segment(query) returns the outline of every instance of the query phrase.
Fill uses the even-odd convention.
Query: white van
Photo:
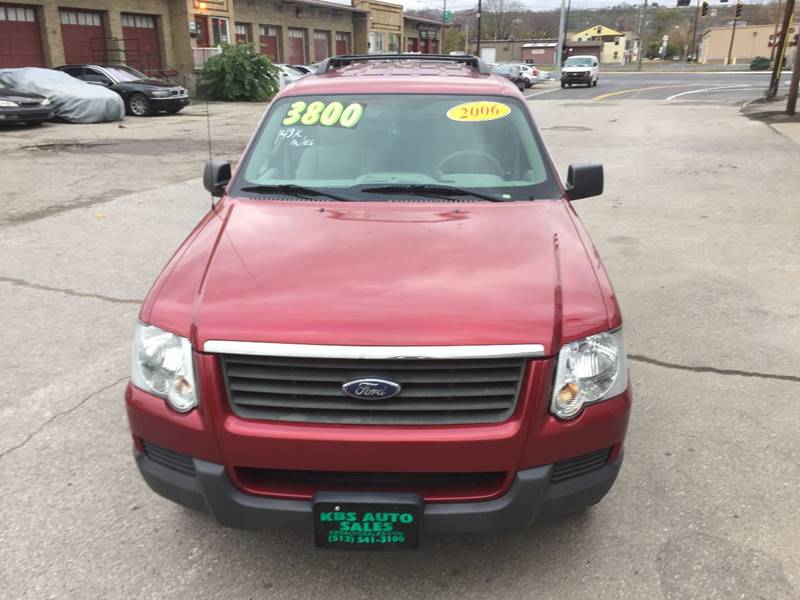
[[[589,86],[596,86],[599,78],[599,62],[596,56],[589,55],[570,56],[565,62],[561,72],[561,88],[578,84]]]

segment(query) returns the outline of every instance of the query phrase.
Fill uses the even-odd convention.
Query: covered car
[[[122,120],[126,114],[123,99],[116,93],[101,86],[94,86],[74,78],[65,73],[50,69],[27,67],[16,69],[0,69],[0,79],[18,90],[43,96],[48,98],[53,108],[54,117],[73,123],[92,123]]]

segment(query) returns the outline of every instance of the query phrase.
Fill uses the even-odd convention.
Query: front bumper
[[[154,110],[168,110],[179,109],[184,107],[190,105],[191,101],[189,96],[178,96],[174,97],[150,97],[149,99]]]
[[[622,462],[622,453],[598,470],[555,483],[551,482],[553,464],[518,471],[510,488],[503,496],[490,501],[427,504],[424,508],[422,530],[427,533],[492,533],[522,529],[536,521],[548,520],[592,505],[600,501],[613,485]],[[262,529],[282,526],[307,529],[311,535],[313,525],[311,501],[279,499],[246,494],[237,489],[228,477],[224,465],[193,458],[194,475],[163,466],[137,450],[135,455],[137,464],[144,479],[155,492],[182,505],[211,514],[221,525],[242,529]]]
[[[0,121],[17,122],[36,122],[50,120],[53,116],[53,111],[52,107],[44,107],[40,106],[26,107],[22,106],[20,107],[14,107],[0,108]]]
[[[589,72],[590,73],[562,73],[561,77],[561,81],[567,83],[575,82],[576,83],[581,83],[591,81],[593,75]]]

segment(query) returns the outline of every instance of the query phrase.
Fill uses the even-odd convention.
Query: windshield
[[[315,97],[286,97],[274,103],[240,169],[232,190],[235,195],[258,195],[241,189],[256,186],[293,184],[330,192],[355,200],[377,200],[387,199],[365,190],[379,186],[417,185],[457,187],[505,200],[522,200],[560,197],[560,189],[552,175],[540,141],[521,102],[509,97],[395,94],[391,95],[346,95]]]
[[[115,66],[113,67],[104,67],[105,70],[115,79],[119,82],[128,82],[146,79],[148,79],[147,75],[136,70],[130,67]]]
[[[592,58],[576,57],[572,57],[568,58],[565,64],[566,67],[592,67]]]

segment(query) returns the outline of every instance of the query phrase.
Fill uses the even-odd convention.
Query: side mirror
[[[207,161],[205,166],[203,180],[205,188],[215,197],[220,197],[224,194],[225,189],[231,178],[231,166],[229,161],[215,160],[212,159]]]
[[[602,164],[596,163],[585,163],[583,164],[574,164],[569,166],[567,178],[566,191],[567,196],[570,200],[574,200],[601,195],[604,187],[604,176]]]

